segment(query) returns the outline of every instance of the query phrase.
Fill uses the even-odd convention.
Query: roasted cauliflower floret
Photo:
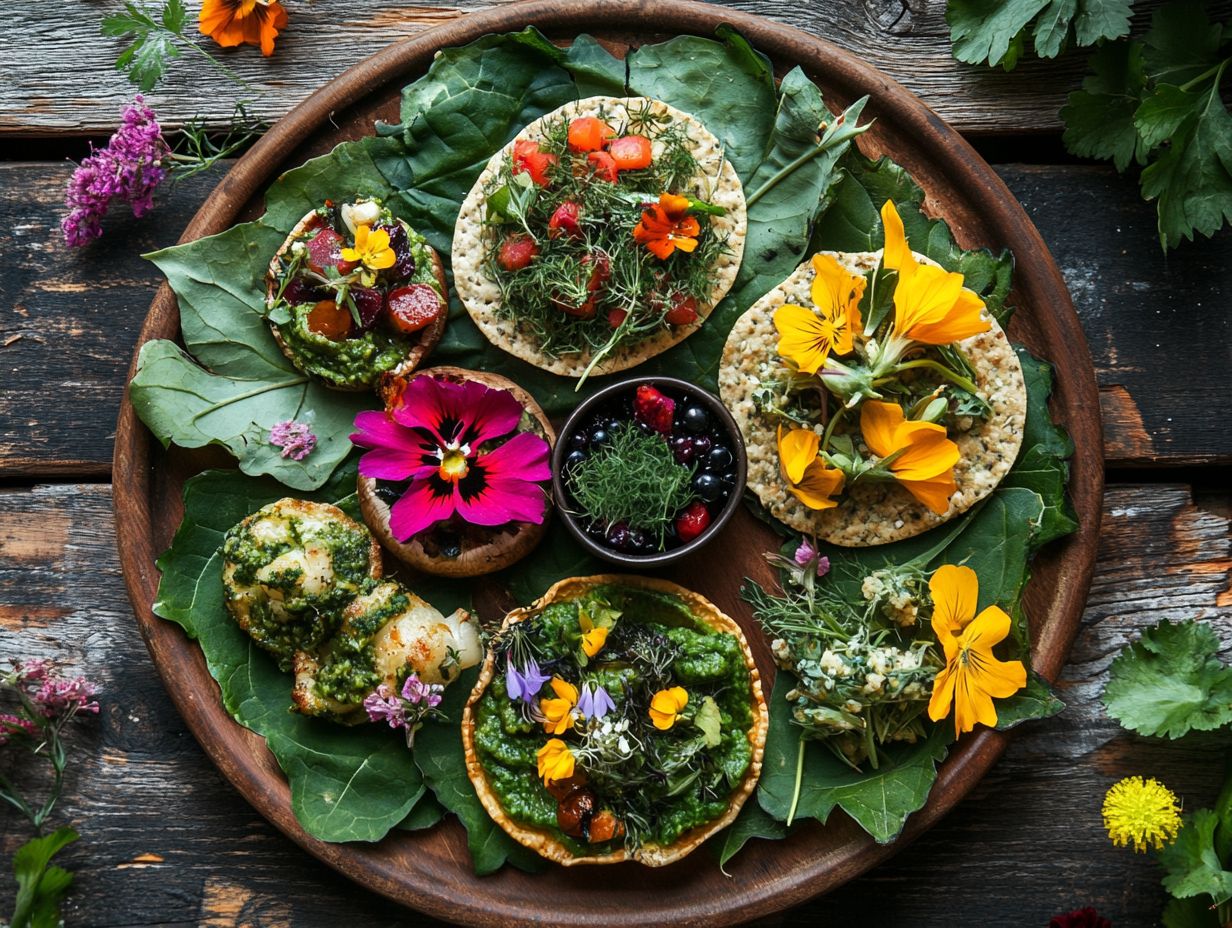
[[[229,612],[258,645],[275,655],[282,670],[290,669],[297,651],[314,651],[332,636],[340,622],[342,609],[381,575],[380,549],[366,528],[332,505],[286,498],[269,504],[228,531],[223,546],[224,599]]]
[[[479,663],[483,655],[477,620],[462,608],[446,616],[396,581],[388,580],[354,599],[344,611],[338,633],[316,653],[300,652],[295,657],[294,707],[308,715],[327,715],[344,722],[364,721],[363,700],[383,683],[396,691],[412,672],[426,683],[449,683],[462,670]]]

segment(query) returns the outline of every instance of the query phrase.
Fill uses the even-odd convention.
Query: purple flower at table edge
[[[585,719],[601,719],[607,714],[615,710],[615,705],[611,697],[603,686],[588,681],[580,687],[577,708],[581,716]]]
[[[281,449],[281,457],[301,461],[316,448],[317,438],[307,423],[289,419],[274,424],[269,431],[269,443]]]
[[[422,726],[424,719],[441,717],[437,708],[443,699],[444,686],[440,684],[428,684],[420,680],[417,674],[413,673],[404,682],[400,695],[395,693],[386,683],[379,684],[376,690],[364,699],[363,706],[372,722],[387,721],[391,729],[404,728],[407,746],[413,747],[415,734]]]
[[[170,174],[164,162],[171,153],[153,110],[145,104],[142,96],[138,94],[124,110],[121,124],[103,149],[91,148],[91,154],[82,161],[71,177],[66,194],[66,202],[69,212],[61,222],[62,232],[69,247],[80,247],[102,235],[101,221],[114,199],[128,203],[135,217],[141,217],[152,205],[154,189]]]
[[[524,410],[511,393],[472,381],[457,384],[423,375],[410,382],[402,393],[401,403],[390,412],[367,411],[357,414],[351,441],[368,450],[359,461],[360,476],[396,482],[410,481],[408,488],[391,508],[390,530],[400,542],[456,514],[471,525],[496,526],[518,521],[542,524],[548,499],[542,483],[550,478],[549,445],[544,439],[529,432],[519,432],[487,451],[480,448],[516,431]]]
[[[528,659],[524,667],[520,669],[507,657],[506,682],[506,690],[508,697],[512,700],[520,700],[528,704],[532,702],[546,682],[550,679],[550,675],[543,674],[537,662],[532,658]]]

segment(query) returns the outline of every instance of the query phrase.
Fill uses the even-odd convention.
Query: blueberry
[[[687,465],[694,459],[695,451],[692,439],[684,435],[678,435],[673,437],[669,441],[669,445],[678,463]]]
[[[705,470],[720,473],[726,472],[730,469],[734,462],[734,458],[732,452],[727,448],[721,445],[712,448],[706,458],[704,465]]]
[[[571,471],[585,461],[587,457],[586,453],[581,450],[572,450],[566,457],[564,463],[564,469],[566,472]]]
[[[692,483],[694,491],[703,502],[712,503],[719,499],[722,489],[722,484],[719,478],[710,473],[700,473],[695,476]]]
[[[682,417],[684,428],[691,433],[698,434],[705,432],[710,426],[710,419],[706,409],[699,405],[688,405],[684,411]]]
[[[625,550],[629,545],[630,532],[626,523],[622,522],[617,522],[610,526],[606,533],[606,540],[609,545],[618,550]]]
[[[720,475],[720,481],[723,486],[729,488],[734,488],[736,481],[736,474],[733,472],[727,472]]]
[[[607,527],[603,522],[595,520],[590,522],[586,529],[586,533],[593,538],[602,541],[606,539]]]
[[[576,432],[570,438],[569,443],[569,447],[574,450],[584,451],[588,448],[589,442],[587,435],[583,432]]]
[[[612,418],[607,421],[605,426],[607,431],[610,433],[615,433],[626,427],[628,421],[618,418]]]
[[[589,442],[592,447],[603,445],[609,441],[610,437],[608,431],[601,427],[597,427],[590,432],[589,438]]]
[[[692,446],[695,456],[700,457],[707,455],[712,449],[713,441],[709,435],[704,434],[695,436],[691,440]]]
[[[655,550],[655,546],[650,536],[646,532],[635,529],[630,529],[628,533],[627,548],[632,551],[638,553],[650,553]]]

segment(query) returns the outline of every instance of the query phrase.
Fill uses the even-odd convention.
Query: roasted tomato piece
[[[313,332],[331,340],[338,341],[346,338],[352,328],[353,322],[351,314],[347,308],[341,307],[333,300],[323,300],[316,303],[313,309],[309,311],[307,318],[307,327]]]
[[[558,826],[564,833],[573,837],[585,837],[596,806],[596,798],[594,792],[587,787],[580,787],[572,790],[559,803],[556,816]]]
[[[588,780],[585,773],[579,770],[573,776],[547,784],[546,789],[551,796],[559,802],[565,798],[573,789],[587,785]]]
[[[604,809],[594,814],[590,821],[588,839],[590,843],[605,843],[624,836],[625,830],[623,824],[612,811]]]
[[[608,311],[608,322],[611,328],[616,329],[624,322],[628,314],[627,310],[620,308],[614,308]]]
[[[611,275],[611,264],[607,255],[602,252],[596,252],[583,257],[581,263],[583,267],[592,267],[587,284],[587,289],[592,294],[596,294],[606,285]]]
[[[549,236],[555,238],[562,234],[572,237],[580,237],[582,233],[580,226],[580,207],[572,201],[565,201],[559,205],[553,213],[548,222]]]
[[[510,272],[520,270],[528,266],[539,253],[538,245],[531,237],[523,233],[515,233],[508,236],[502,243],[499,249],[497,259],[498,263],[503,270]]]
[[[542,186],[548,184],[548,173],[558,160],[555,155],[541,151],[537,142],[526,140],[515,141],[512,159],[512,173],[516,174],[524,172],[528,173],[535,184]]]
[[[360,321],[360,331],[366,331],[371,329],[379,317],[384,304],[384,295],[380,289],[363,287],[351,287],[349,293],[355,305]]]
[[[390,291],[386,299],[387,315],[389,326],[396,331],[406,334],[414,333],[437,321],[445,311],[444,301],[431,285],[424,283],[416,283]]]
[[[608,149],[618,170],[636,170],[649,167],[652,161],[652,146],[650,140],[644,136],[638,135],[630,135],[618,138],[612,141]]]
[[[309,269],[319,274],[324,274],[327,267],[335,267],[339,274],[347,274],[357,266],[352,262],[344,261],[341,256],[341,251],[344,246],[344,239],[340,234],[329,228],[323,228],[306,243]]]
[[[611,154],[605,151],[591,152],[587,157],[596,177],[612,183],[617,183],[618,171],[616,163]]]
[[[697,321],[699,317],[697,301],[694,297],[677,294],[673,297],[671,306],[666,313],[664,318],[671,325],[678,326],[691,324]]]
[[[577,152],[592,152],[602,149],[606,141],[614,135],[612,128],[601,119],[594,117],[579,117],[570,121],[568,132],[568,145],[571,150]]]

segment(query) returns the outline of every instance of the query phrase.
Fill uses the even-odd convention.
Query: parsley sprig
[[[188,49],[202,56],[213,66],[235,83],[251,90],[249,83],[195,42],[185,32],[187,13],[183,0],[168,0],[160,7],[151,8],[142,0],[129,0],[121,11],[110,14],[102,19],[101,32],[107,36],[133,40],[117,58],[116,69],[127,73],[129,80],[147,93],[164,78],[172,60],[181,57],[181,49]]]

